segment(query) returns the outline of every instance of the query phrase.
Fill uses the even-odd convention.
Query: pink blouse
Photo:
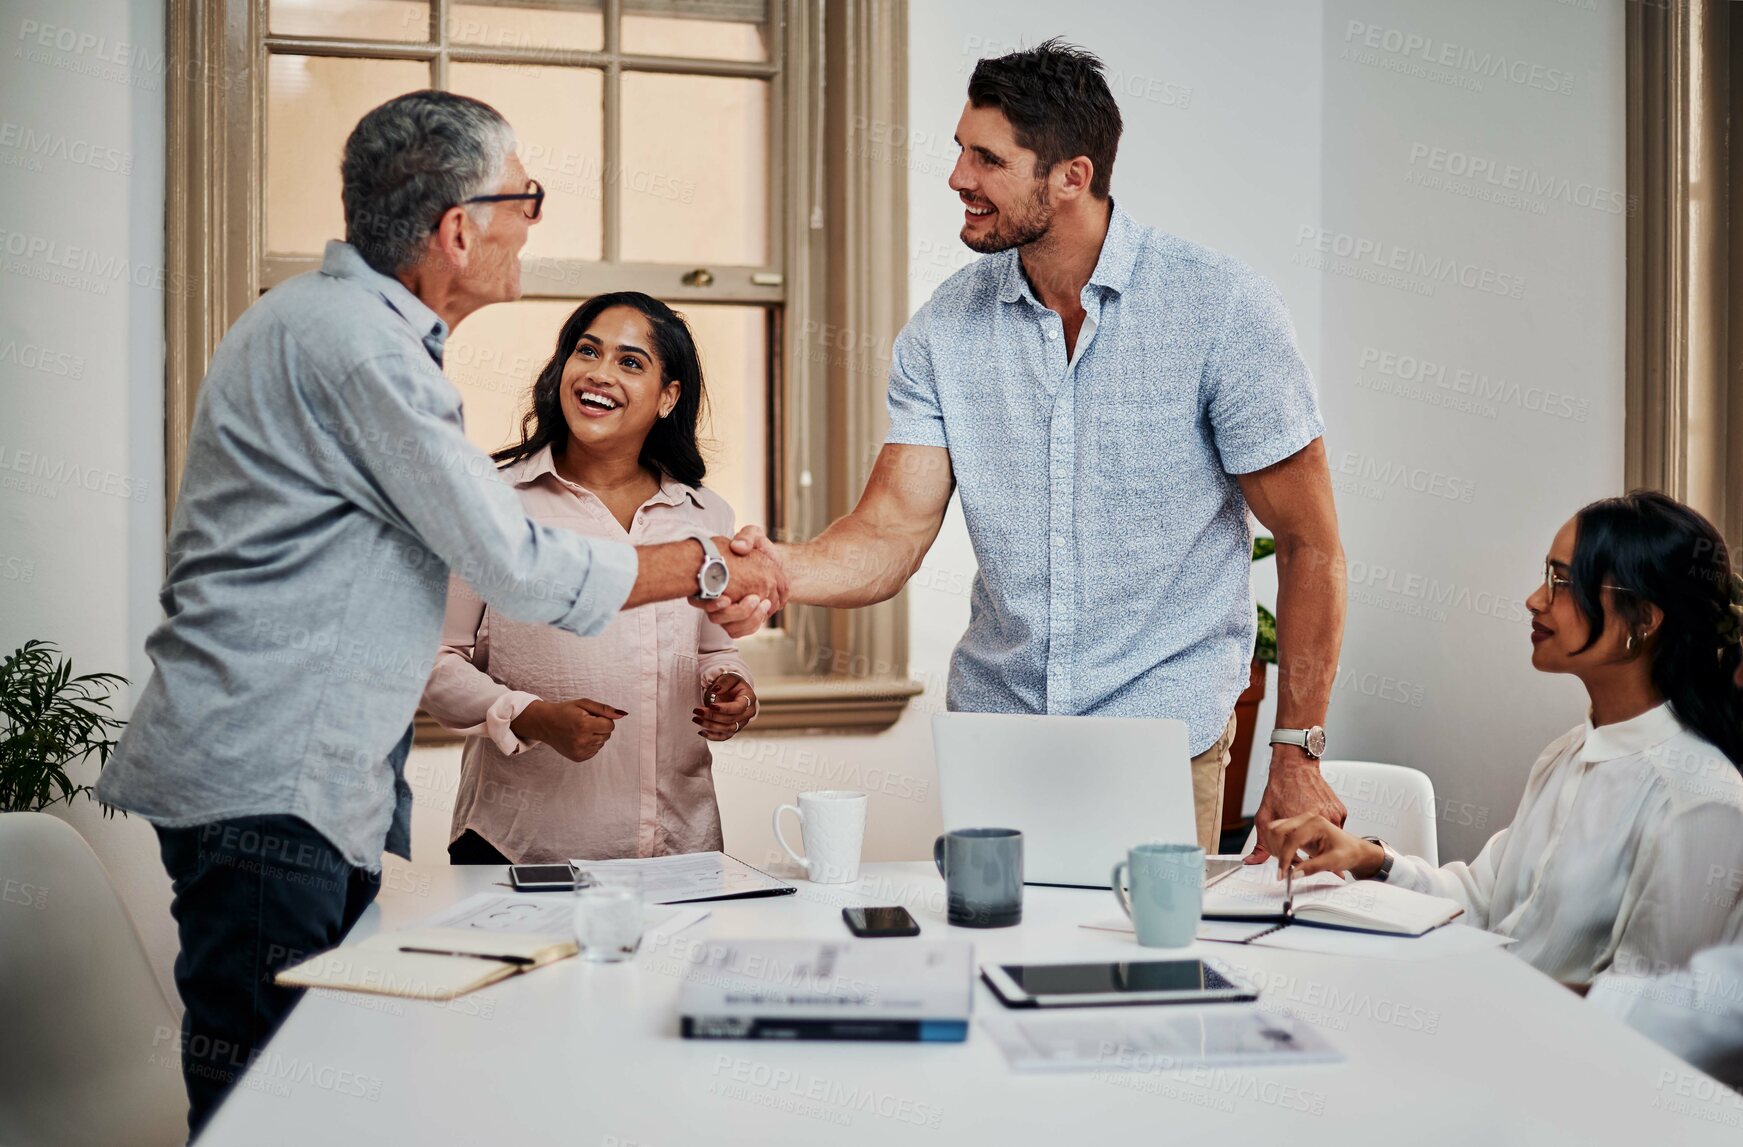
[[[516,863],[652,856],[722,848],[722,832],[711,773],[712,753],[690,718],[707,685],[728,670],[752,679],[730,636],[682,599],[622,611],[598,637],[582,638],[549,626],[515,621],[489,609],[457,575],[451,582],[441,644],[422,702],[442,725],[467,735],[450,839],[471,829]],[[668,480],[638,509],[628,533],[597,496],[557,474],[549,449],[505,469],[501,475],[518,489],[528,516],[543,524],[639,545],[734,532],[734,511],[717,493]],[[532,700],[564,701],[584,697],[627,711],[600,752],[587,761],[572,762],[541,743],[520,740],[510,724]]]

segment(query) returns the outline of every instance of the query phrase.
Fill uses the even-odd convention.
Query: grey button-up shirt
[[[1297,351],[1288,312],[1275,288],[1237,260],[1137,224],[1115,204],[1096,268],[1079,297],[1087,316],[1069,357],[1059,317],[1036,299],[1014,249],[983,257],[949,278],[914,316],[895,343],[889,391],[890,442],[947,448],[978,562],[968,630],[955,650],[947,703],[956,710],[1177,718],[1188,723],[1193,754],[1209,748],[1222,733],[1244,684],[1255,641],[1247,507],[1235,476],[1264,468],[1296,453],[1324,433],[1312,380]]]
[[[533,524],[488,457],[464,438],[460,396],[440,370],[447,325],[399,281],[373,271],[349,244],[330,242],[320,269],[274,288],[242,316],[216,349],[200,392],[168,550],[168,575],[160,598],[166,618],[146,642],[155,669],[97,789],[101,800],[172,828],[249,815],[290,814],[308,821],[356,865],[379,869],[382,850],[409,857],[410,793],[402,777],[410,724],[438,648],[450,568],[503,615],[598,634],[627,598],[638,570],[632,547]]]

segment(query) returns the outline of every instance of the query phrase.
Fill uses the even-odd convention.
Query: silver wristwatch
[[[1322,726],[1315,725],[1305,729],[1275,729],[1270,737],[1270,744],[1284,744],[1302,747],[1310,757],[1318,759],[1323,756],[1326,746],[1326,733]]]
[[[729,581],[729,570],[711,537],[697,535],[697,539],[702,545],[705,557],[697,578],[699,587],[698,598],[705,600],[718,599],[724,593]]]
[[[1378,837],[1369,836],[1362,839],[1378,845],[1383,849],[1384,857],[1380,866],[1371,878],[1379,882],[1388,882],[1394,863],[1398,855],[1392,847]]]

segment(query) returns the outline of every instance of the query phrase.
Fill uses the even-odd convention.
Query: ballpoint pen
[[[503,955],[494,955],[445,949],[409,946],[403,946],[398,949],[403,953],[425,954],[467,957],[524,966],[536,963],[535,959],[523,956]]]
[[[1295,863],[1295,858],[1291,857],[1285,871],[1286,890],[1283,911],[1283,917],[1286,922],[1291,922],[1293,918],[1293,879]]]

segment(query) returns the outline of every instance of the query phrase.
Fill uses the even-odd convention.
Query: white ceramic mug
[[[782,849],[803,868],[809,881],[826,884],[850,883],[858,880],[868,801],[867,792],[845,790],[822,790],[799,793],[797,806],[785,803],[775,810],[772,820],[773,831]],[[806,855],[802,857],[792,849],[782,834],[781,814],[790,810],[798,816]]]

